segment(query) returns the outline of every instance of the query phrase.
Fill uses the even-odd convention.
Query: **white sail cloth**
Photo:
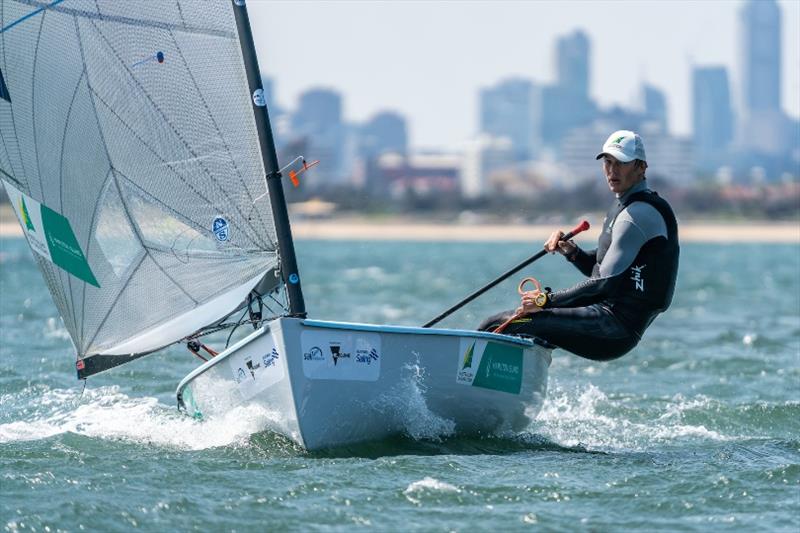
[[[30,241],[36,231],[23,199],[66,220],[79,250],[67,247],[74,261],[85,260],[96,285],[46,254],[34,254],[80,357],[102,354],[136,354],[169,344],[229,314],[260,278],[278,264],[275,233],[250,96],[231,4],[225,1],[73,0],[42,2],[30,0],[3,0],[0,9],[0,73],[5,84],[0,100],[0,176],[18,202],[16,208]],[[45,227],[49,247],[61,243]]]

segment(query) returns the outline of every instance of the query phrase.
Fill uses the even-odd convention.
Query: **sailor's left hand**
[[[518,312],[521,311],[526,314],[530,314],[535,313],[542,311],[542,308],[538,306],[535,302],[536,297],[541,294],[541,290],[535,290],[531,291],[526,291],[522,293],[521,298],[521,306],[518,310]]]

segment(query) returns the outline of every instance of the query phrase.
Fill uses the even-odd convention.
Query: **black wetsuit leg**
[[[584,358],[601,361],[611,360],[620,357],[635,347],[639,339],[605,308],[599,305],[586,306],[588,307],[547,309],[512,322],[502,333],[509,335],[524,335],[537,337]],[[484,331],[491,331],[513,315],[514,311],[507,311],[488,318],[478,328]]]

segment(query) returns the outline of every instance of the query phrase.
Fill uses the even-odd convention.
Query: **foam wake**
[[[641,450],[653,445],[663,445],[674,441],[690,439],[724,441],[733,439],[701,423],[690,423],[685,415],[690,412],[709,410],[712,400],[702,395],[694,398],[686,398],[679,395],[672,398],[655,398],[644,403],[642,398],[631,399],[627,398],[610,398],[596,386],[590,384],[578,389],[566,390],[559,387],[552,388],[537,419],[528,430],[568,447],[585,447],[613,449]]]
[[[42,440],[63,434],[71,433],[99,439],[119,440],[191,450],[197,450],[230,445],[246,445],[249,436],[264,427],[269,419],[279,415],[269,412],[258,406],[245,406],[233,409],[224,416],[202,421],[193,419],[177,411],[176,407],[164,405],[153,397],[131,397],[123,393],[115,386],[86,390],[82,396],[79,390],[65,389],[51,389],[40,386],[26,389],[18,393],[0,396],[0,404],[7,408],[4,418],[12,421],[0,423],[0,443],[7,443]]]

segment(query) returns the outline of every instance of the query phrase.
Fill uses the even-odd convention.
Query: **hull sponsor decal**
[[[248,399],[285,378],[284,366],[281,361],[283,354],[278,351],[271,334],[263,336],[264,342],[257,342],[252,345],[247,345],[237,352],[228,357],[228,363],[233,379],[237,384],[238,388],[244,399]]]
[[[520,394],[523,372],[523,358],[524,348],[486,340],[470,339],[461,339],[457,368],[456,381],[460,384],[489,389],[515,394]]]
[[[20,191],[8,183],[4,182],[6,190],[28,241],[34,252],[69,273],[87,283],[99,288],[100,286],[90,267],[67,218]]]
[[[380,375],[381,353],[381,339],[379,333],[308,329],[301,332],[301,347],[303,354],[303,374],[310,379],[324,379],[354,381],[377,381]]]

